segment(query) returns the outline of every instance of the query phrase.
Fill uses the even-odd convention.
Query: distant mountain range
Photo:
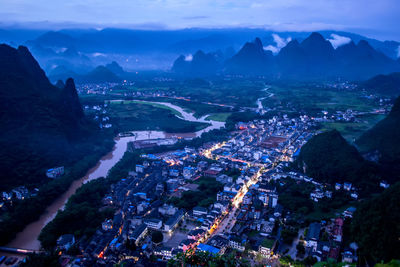
[[[174,63],[172,69],[176,73],[184,74],[186,75],[190,75],[194,73],[198,74],[199,76],[210,75],[214,75],[221,69],[222,65],[222,56],[215,53],[210,53],[206,54],[200,50],[194,54],[190,60],[186,60],[185,56],[180,56]]]
[[[37,182],[44,177],[45,169],[53,167],[73,151],[71,143],[77,141],[88,132],[88,124],[86,120],[72,79],[68,79],[65,84],[59,83],[60,88],[52,85],[39,65],[26,47],[21,46],[16,49],[2,43],[0,47],[0,103],[2,107],[0,113],[0,144],[2,148],[0,152],[0,174],[1,188],[20,183],[28,184]]]
[[[131,71],[144,70],[169,70],[174,60],[181,54],[187,56],[201,49],[205,54],[217,52],[223,54],[224,60],[232,57],[238,51],[244,43],[259,37],[265,49],[277,54],[280,48],[290,40],[296,40],[300,43],[309,36],[311,32],[278,32],[262,29],[233,28],[221,29],[150,30],[136,30],[107,28],[102,30],[88,29],[71,29],[56,31],[17,29],[0,29],[0,41],[16,46],[26,44],[48,74],[54,67],[63,66],[70,70],[79,74],[87,73],[98,65],[104,65],[112,61],[118,62],[123,68]],[[376,50],[393,59],[398,58],[398,48],[400,43],[395,41],[381,41],[348,32],[328,31],[320,31],[321,35],[332,42],[336,47],[351,39],[357,44],[360,40],[365,40]],[[71,57],[66,55],[74,51],[75,55]]]
[[[273,78],[286,79],[325,79],[342,77],[348,79],[359,80],[366,79],[378,74],[384,74],[400,70],[400,63],[397,61],[376,50],[365,40],[360,40],[357,45],[352,41],[335,49],[330,42],[318,33],[313,33],[301,42],[293,40],[283,47],[275,57],[270,50],[265,50],[261,41],[258,37],[252,42],[248,42],[232,57],[226,60],[223,65],[217,72],[221,72],[226,74],[243,75],[261,75]],[[197,76],[208,74],[195,71],[204,69],[211,70],[216,68],[215,60],[199,61],[186,62],[186,66],[190,66],[190,68],[184,68],[185,59],[181,56],[175,61],[173,70],[178,74]],[[175,67],[178,62],[183,67],[179,68]]]
[[[272,52],[264,50],[263,45],[260,39],[256,38],[253,42],[247,42],[239,51],[239,52],[225,62],[225,72],[232,74],[247,75],[261,75],[267,73],[271,65],[273,58]]]
[[[124,76],[125,73],[121,66],[119,66],[117,62],[113,62],[109,64],[105,66],[101,65],[88,72],[84,74],[78,74],[62,66],[56,68],[52,70],[49,74],[49,79],[54,82],[60,80],[64,80],[71,76],[78,83],[107,83],[120,82],[122,78],[115,73]]]

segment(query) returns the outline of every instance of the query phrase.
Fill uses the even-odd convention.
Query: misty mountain
[[[182,55],[176,59],[171,70],[175,73],[185,75],[189,75],[189,76],[193,74],[198,77],[211,75],[212,76],[216,74],[221,69],[221,64],[218,60],[219,56],[215,53],[205,53],[200,50],[193,55],[191,59],[187,59]]]
[[[247,42],[239,51],[239,52],[225,62],[225,73],[229,74],[244,75],[266,75],[272,78],[307,79],[311,79],[344,77],[350,79],[360,79],[381,73],[386,73],[395,70],[400,69],[400,65],[395,61],[375,50],[365,41],[361,41],[356,45],[352,42],[339,47],[335,50],[330,42],[323,38],[322,34],[316,33],[312,33],[309,37],[305,39],[300,43],[296,40],[292,40],[284,47],[280,51],[276,56],[273,56],[271,51],[266,51],[260,39],[256,38],[254,42]],[[174,71],[193,76],[197,75],[197,72],[190,72],[190,68],[184,67],[184,58],[182,57],[174,63],[182,63],[181,69],[175,67]],[[204,66],[205,69],[211,66]]]
[[[302,79],[312,78],[324,76],[333,71],[335,67],[334,65],[335,57],[335,51],[330,42],[323,38],[323,36],[318,33],[312,33],[309,37],[305,39],[300,43],[296,40],[292,40],[284,47],[280,51],[276,58],[277,72],[280,77],[292,78],[296,78],[300,77]]]
[[[386,75],[378,75],[368,80],[361,84],[361,86],[371,91],[382,94],[394,96],[399,96],[400,94],[400,72],[395,72],[397,73],[393,73]]]
[[[53,82],[61,80],[65,80],[71,77],[74,78],[78,77],[79,75],[76,73],[72,71],[65,66],[63,65],[61,65],[56,67],[50,71],[48,76],[51,81]]]
[[[89,129],[72,79],[68,79],[62,89],[52,85],[39,65],[26,47],[21,46],[16,49],[2,43],[0,47],[0,104],[2,108],[0,114],[0,145],[2,149],[0,153],[0,179],[3,187],[23,183],[33,183],[44,177],[45,168],[51,168],[72,151],[71,143],[85,136]]]
[[[353,42],[340,46],[335,50],[330,42],[326,40],[319,33],[314,33],[301,42],[291,41],[286,47],[282,48],[277,57],[278,72],[283,76],[297,79],[312,78],[329,78],[342,77],[355,80],[368,78],[374,75],[385,73],[400,69],[400,65],[390,58],[372,48],[365,40],[361,40],[357,45]]]
[[[86,72],[92,68],[93,63],[87,56],[80,52],[73,46],[60,48],[43,46],[35,43],[29,46],[31,52],[35,57],[40,59],[40,63],[45,66],[44,69],[49,75],[55,68],[60,67],[66,68],[74,72]]]
[[[121,81],[121,78],[119,77],[109,69],[107,67],[103,66],[99,66],[95,68],[95,69],[84,75],[80,75],[75,78],[81,83],[100,83],[113,82],[117,82]]]
[[[26,40],[32,40],[43,45],[49,45],[53,46],[57,44],[61,47],[76,46],[79,51],[93,53],[93,52],[112,53],[135,53],[148,51],[155,52],[159,51],[165,53],[171,52],[178,53],[189,53],[197,50],[210,51],[223,50],[230,46],[238,50],[242,44],[249,40],[259,37],[265,45],[273,45],[274,41],[271,36],[274,32],[285,38],[290,37],[302,41],[309,36],[312,32],[278,32],[262,29],[236,28],[218,29],[191,29],[164,31],[165,30],[136,30],[108,28],[103,30],[85,29],[72,29],[62,30],[58,32],[47,32],[35,39],[29,37],[37,35],[39,31],[28,34]],[[352,33],[339,31],[320,31],[324,38],[328,39],[333,33],[350,39],[357,43],[361,40],[367,40],[374,48],[392,58],[397,58],[397,49],[400,43],[393,41],[381,41]],[[0,31],[0,39],[4,33],[3,39],[16,42],[12,35],[15,30],[5,30],[3,34]],[[22,38],[21,33],[15,34],[20,36],[19,41]],[[60,33],[59,37],[56,33]]]
[[[46,47],[53,47],[58,48],[65,47],[69,47],[73,46],[76,42],[73,37],[72,37],[67,34],[61,32],[49,31],[40,36],[33,41],[29,41],[28,44],[33,43]]]
[[[90,71],[86,73],[82,74],[77,73],[71,70],[64,66],[59,66],[54,69],[49,73],[49,77],[51,81],[55,82],[59,80],[64,80],[71,77],[78,83],[109,83],[120,82],[122,78],[111,70],[118,71],[120,75],[125,75],[125,73],[121,67],[115,62],[114,62],[104,66],[98,66]]]
[[[239,52],[225,62],[225,74],[248,75],[262,75],[272,78],[305,80],[308,79],[325,79],[342,77],[347,79],[360,80],[368,78],[375,75],[388,73],[400,70],[400,66],[399,62],[392,59],[377,51],[364,40],[359,41],[357,45],[352,41],[335,49],[330,42],[318,33],[313,33],[301,42],[293,40],[283,47],[276,56],[273,56],[271,51],[266,51],[259,37],[253,42],[247,42],[239,51]],[[197,72],[190,72],[186,69],[186,74],[190,73],[191,76],[195,76]]]
[[[112,72],[117,75],[124,75],[125,73],[124,69],[115,61],[112,61],[112,62],[106,65],[105,67]]]
[[[397,62],[386,56],[382,53],[377,51],[365,40],[361,40],[356,46],[353,42],[351,42],[336,49],[338,61],[339,60],[337,68],[340,68],[343,74],[341,74],[339,69],[337,73],[345,76],[346,72],[350,74],[347,76],[352,76],[360,79],[365,78],[369,78],[375,75],[385,73],[389,73],[394,71],[399,70],[399,65]]]
[[[227,60],[225,64],[225,71],[232,74],[253,75],[261,75],[270,72],[273,66],[273,57],[271,51],[265,51],[262,44],[261,39],[257,38],[252,42],[247,42],[232,58]]]
[[[274,34],[284,39],[296,39],[301,42],[309,36],[311,32],[278,32],[262,29],[234,28],[220,29],[151,30],[136,30],[107,28],[102,30],[90,29],[70,29],[54,31],[10,29],[0,30],[0,40],[12,44],[24,44],[29,47],[47,73],[56,66],[65,65],[71,70],[78,73],[84,73],[97,66],[113,61],[123,62],[122,68],[133,70],[165,70],[171,68],[171,63],[181,54],[187,55],[199,50],[207,53],[219,50],[224,51],[225,59],[227,54],[225,51],[230,50],[238,51],[245,42],[259,37],[265,47],[271,46],[276,48],[277,44]],[[384,42],[348,32],[328,31],[321,31],[322,36],[326,39],[331,39],[333,34],[350,39],[357,43],[361,40],[366,40],[374,49],[395,60],[400,42],[388,41]],[[35,51],[51,48],[56,54],[69,47],[74,47],[80,54],[88,57],[90,62],[78,61],[64,57],[61,63],[58,55],[44,55]],[[56,56],[58,60],[51,60]]]

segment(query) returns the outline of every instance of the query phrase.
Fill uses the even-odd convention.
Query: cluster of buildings
[[[138,91],[134,90],[128,90],[134,86],[135,86],[135,82],[132,82],[125,80],[119,83],[91,83],[77,84],[77,90],[79,94],[88,95],[101,95],[131,97],[171,97],[179,99],[176,95],[175,91],[171,90],[159,90],[155,88],[150,88],[147,90],[142,90]],[[168,81],[171,79],[163,78],[159,78],[158,81]],[[121,93],[121,87],[123,91],[124,89],[124,93]]]
[[[111,190],[103,199],[104,208],[111,207],[116,211],[113,218],[106,219],[90,240],[79,240],[78,244],[83,256],[75,260],[76,266],[89,266],[95,263],[114,264],[126,261],[145,265],[151,261],[165,262],[177,255],[189,251],[204,251],[215,254],[235,253],[252,261],[257,258],[266,264],[271,264],[279,259],[279,252],[281,247],[280,224],[288,218],[279,202],[279,194],[271,181],[286,177],[313,183],[316,189],[310,196],[316,201],[322,197],[332,197],[332,193],[311,178],[301,174],[283,171],[298,154],[299,150],[313,135],[314,120],[306,116],[291,118],[284,116],[271,119],[238,124],[238,131],[230,140],[216,144],[206,144],[198,149],[188,148],[156,154],[146,154],[141,156],[141,163],[133,165],[129,175],[111,186]],[[303,241],[308,253],[320,260],[333,256],[338,259],[341,250],[343,219],[338,218],[327,224],[317,223],[310,225],[307,236]],[[205,177],[219,183],[221,190],[211,197],[213,203],[202,204],[188,209],[180,208],[172,199],[181,199],[187,191],[202,192],[198,182]],[[163,237],[161,242],[155,243],[152,237],[157,232],[161,233]],[[350,262],[352,250],[348,249],[344,257]],[[354,210],[349,210],[344,216],[350,216]],[[328,234],[321,234],[323,230]],[[68,236],[68,240],[75,240]]]
[[[1,192],[0,205],[0,215],[4,212],[8,211],[11,206],[13,205],[13,201],[18,200],[23,200],[31,197],[37,195],[39,189],[35,188],[36,189],[30,190],[24,186],[19,186],[9,191],[5,191]]]
[[[356,252],[357,248],[356,244],[352,243],[347,247],[343,247],[343,232],[344,218],[340,217],[331,219],[328,223],[324,221],[311,223],[307,229],[307,234],[304,241],[300,241],[306,246],[306,254],[315,258],[319,261],[325,261],[329,258],[338,261],[341,259],[342,262],[349,263],[357,263],[357,256]]]
[[[94,106],[85,105],[84,108],[86,113],[93,116],[93,118],[98,124],[100,129],[106,128],[105,129],[111,128],[113,124],[111,123],[107,108],[109,103],[105,103],[101,105],[92,105]]]
[[[91,83],[77,84],[76,88],[79,94],[96,95],[105,95],[111,93],[114,87],[115,87],[119,84],[117,83],[111,83],[105,82],[107,83]]]
[[[237,128],[241,130],[241,133],[224,144],[212,151],[215,158],[227,158],[237,162],[241,162],[246,164],[250,162],[255,165],[259,166],[272,163],[274,159],[286,161],[292,160],[299,152],[299,148],[307,142],[312,136],[311,127],[315,126],[314,120],[305,115],[297,118],[290,118],[286,116],[280,117],[274,117],[268,120],[253,121],[248,123],[239,123]]]

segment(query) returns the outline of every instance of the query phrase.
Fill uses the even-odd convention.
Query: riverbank
[[[72,196],[66,205],[66,209],[58,213],[54,220],[47,224],[40,234],[39,238],[44,247],[51,250],[55,244],[58,237],[64,234],[71,233],[81,242],[85,243],[98,228],[105,219],[109,218],[113,218],[113,213],[106,216],[107,211],[104,207],[103,198],[107,193],[111,185],[127,177],[129,172],[134,170],[136,164],[141,164],[146,160],[139,155],[145,154],[155,154],[182,149],[187,146],[197,148],[209,141],[222,141],[230,138],[230,133],[224,129],[213,130],[191,140],[180,139],[177,144],[166,146],[160,146],[142,149],[128,149],[123,156],[109,171],[106,179],[95,179],[85,184],[77,190],[76,194]],[[103,195],[99,199],[100,191]],[[158,133],[153,132],[153,136]],[[103,221],[98,219],[103,217]]]
[[[73,165],[65,165],[65,175],[56,179],[50,180],[39,188],[37,195],[13,203],[12,209],[8,210],[6,214],[3,214],[1,223],[0,224],[0,241],[2,245],[11,244],[17,235],[30,224],[38,220],[49,205],[58,199],[71,184],[86,174],[88,170],[98,162],[100,158],[110,151],[115,143],[109,138],[113,135],[98,132],[98,134],[93,134],[92,138],[75,144],[75,146],[81,146],[81,154],[83,151],[85,156],[78,159],[76,161]]]
[[[111,100],[107,106],[106,110],[109,121],[118,132],[150,130],[154,130],[172,133],[189,133],[201,130],[209,126],[210,124],[206,122],[188,118],[187,114],[183,115],[179,106],[169,106],[168,103],[161,103],[137,100]]]
[[[28,249],[39,250],[40,248],[40,243],[38,239],[40,233],[43,228],[48,223],[54,218],[59,210],[63,209],[68,200],[84,183],[102,177],[106,177],[110,169],[121,160],[127,148],[128,142],[142,140],[164,138],[168,138],[174,136],[184,138],[192,138],[200,136],[204,133],[214,130],[223,128],[225,124],[224,122],[212,121],[206,121],[211,124],[207,127],[199,131],[191,133],[167,133],[160,131],[134,131],[132,136],[114,138],[115,144],[111,152],[110,152],[99,160],[95,166],[90,169],[86,174],[81,176],[82,178],[78,179],[69,185],[66,185],[62,188],[68,188],[68,190],[63,193],[58,193],[57,198],[53,199],[52,204],[46,208],[44,214],[41,209],[26,226],[12,241],[8,243],[8,246]],[[199,119],[195,118],[192,114],[185,111],[180,107],[169,103],[160,103],[158,104],[167,106],[176,109],[182,116],[184,120],[196,122],[205,122],[205,118],[207,115]]]

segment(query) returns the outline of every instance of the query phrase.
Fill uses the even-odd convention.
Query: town
[[[247,260],[251,264],[276,265],[287,260],[301,260],[310,263],[332,259],[350,264],[357,262],[356,243],[342,245],[343,225],[348,223],[356,209],[351,205],[359,199],[360,190],[350,182],[328,184],[318,182],[293,165],[303,145],[320,131],[322,123],[363,123],[364,118],[370,115],[385,114],[391,109],[390,99],[380,99],[376,96],[364,94],[365,98],[372,99],[378,105],[368,111],[351,110],[321,110],[311,115],[289,116],[281,113],[292,108],[291,103],[271,108],[262,104],[263,97],[257,100],[258,108],[242,107],[240,113],[253,112],[265,118],[236,123],[235,130],[230,133],[230,138],[220,142],[207,142],[197,148],[187,147],[177,150],[167,148],[176,145],[182,137],[171,134],[163,138],[139,140],[128,143],[128,153],[163,146],[165,152],[140,154],[139,163],[131,165],[129,174],[113,185],[103,200],[101,210],[111,209],[116,212],[113,217],[107,218],[89,239],[85,236],[63,235],[58,238],[57,247],[63,260],[63,265],[71,264],[75,266],[110,265],[123,262],[150,264],[164,264],[188,253],[203,251],[211,255],[231,255]],[[177,95],[175,91],[147,90],[120,94],[117,88],[133,85],[125,82],[120,84],[81,84],[77,91],[85,95],[102,95],[108,99],[117,98],[148,100],[165,98],[190,102],[190,99]],[[87,102],[83,107],[86,113],[103,130],[118,131],[117,127],[110,115],[113,100]],[[3,193],[0,212],[5,213],[19,201],[35,196],[40,189],[22,186]],[[337,197],[350,203],[346,209],[329,213],[330,220],[326,220],[328,212],[323,216],[303,216],[312,212],[309,205],[320,205]],[[289,190],[295,184],[303,194],[301,201],[308,199],[308,204],[292,207],[287,195],[296,194]],[[64,167],[50,166],[45,175],[50,179],[58,179],[64,175]],[[136,132],[119,132],[118,137],[135,137]],[[332,83],[328,87],[345,86],[346,91],[354,85]],[[388,188],[389,184],[382,179],[379,187]],[[229,105],[220,105],[225,108],[232,109]],[[268,115],[276,112],[281,115],[272,116]],[[266,85],[264,92],[271,88]]]
[[[350,218],[355,210],[352,206],[330,221],[311,222],[308,226],[299,228],[294,237],[287,242],[287,235],[291,227],[285,224],[294,216],[279,203],[280,196],[275,184],[290,179],[298,183],[312,184],[314,191],[309,195],[313,201],[332,197],[332,190],[344,190],[356,198],[356,189],[349,184],[323,185],[304,175],[290,170],[289,166],[299,154],[300,149],[315,133],[316,120],[307,116],[296,118],[278,117],[267,120],[260,120],[236,124],[237,129],[232,138],[220,143],[208,143],[197,149],[187,147],[182,150],[169,151],[158,154],[141,154],[141,163],[133,166],[127,177],[112,185],[111,190],[103,199],[103,207],[112,207],[117,210],[113,218],[106,219],[90,240],[80,242],[71,234],[61,236],[57,242],[57,249],[62,253],[77,245],[83,256],[75,258],[65,255],[66,262],[73,261],[74,266],[90,266],[95,263],[102,264],[113,264],[126,261],[136,263],[165,262],[179,255],[193,251],[201,251],[213,254],[233,254],[247,259],[253,264],[275,265],[284,255],[299,259],[310,258],[321,261],[329,257],[349,263],[356,262],[355,246],[346,248],[344,254],[339,255],[343,232],[342,228],[345,218]],[[135,149],[133,142],[129,149]]]

